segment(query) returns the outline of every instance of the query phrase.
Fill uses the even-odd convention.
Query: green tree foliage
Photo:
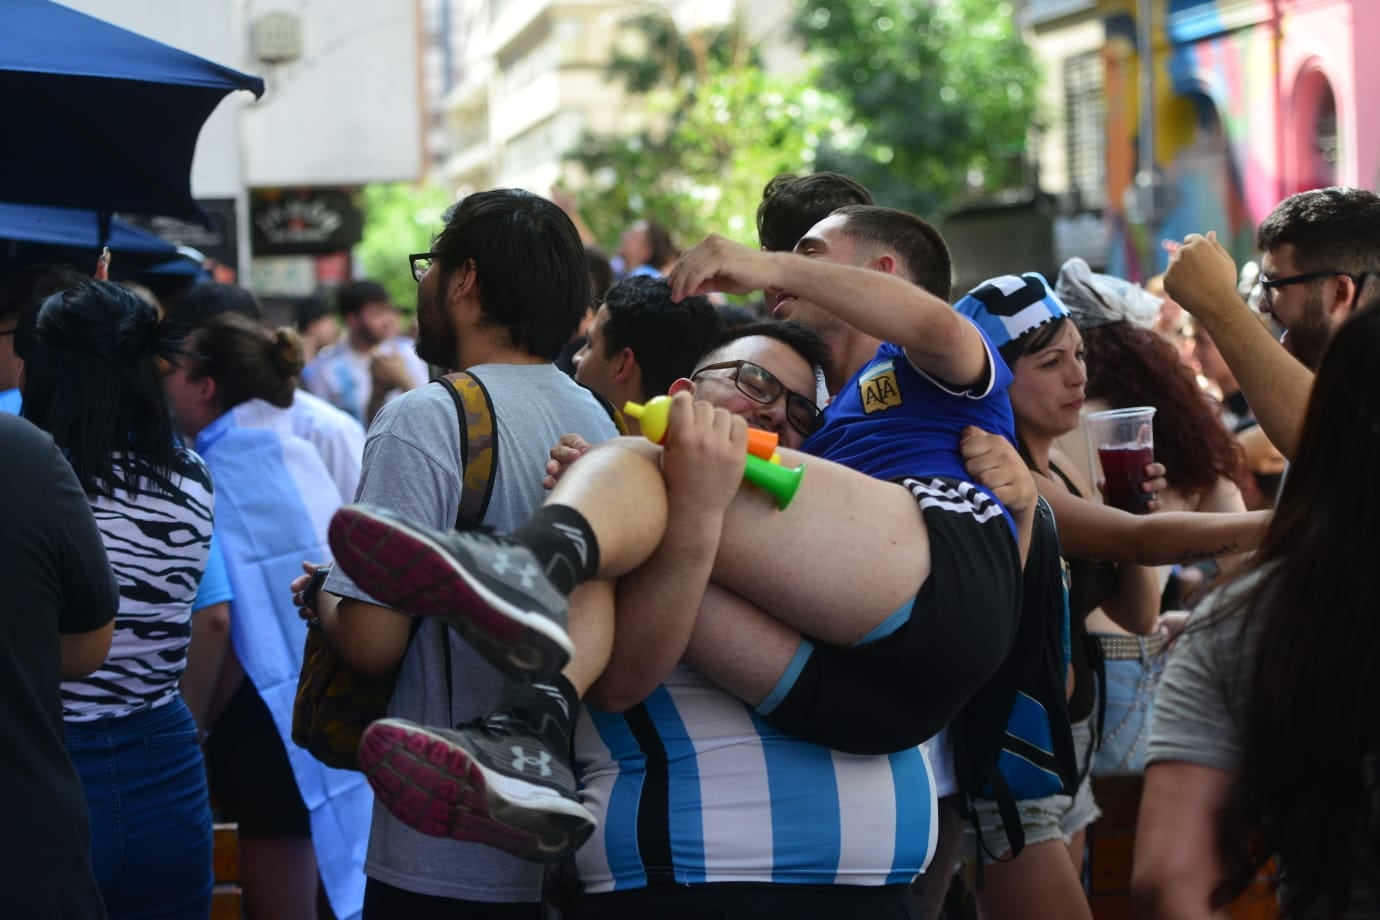
[[[782,172],[811,172],[814,152],[824,136],[833,136],[841,147],[849,130],[843,107],[833,97],[793,81],[772,77],[756,69],[711,65],[706,82],[692,93],[660,92],[649,103],[665,112],[672,125],[668,131],[623,138],[590,139],[576,155],[593,180],[579,197],[582,214],[603,243],[613,247],[622,229],[641,217],[652,217],[667,226],[679,244],[691,244],[712,231],[752,244],[756,241],[755,213],[765,181]]]
[[[879,201],[932,217],[961,200],[975,178],[985,193],[1024,185],[1024,148],[1037,111],[1038,66],[1018,31],[1011,3],[986,0],[797,0],[796,30],[819,65],[818,87],[846,98],[864,135],[860,143],[840,149],[826,142],[818,152],[817,167],[850,173],[868,185]]]
[[[416,284],[411,275],[407,257],[409,253],[429,251],[432,237],[441,227],[443,214],[453,201],[445,190],[435,186],[398,182],[366,185],[363,190],[364,224],[363,239],[353,250],[365,274],[385,287],[397,305],[410,312],[416,307]]]
[[[654,127],[629,137],[589,137],[571,156],[591,178],[579,196],[580,211],[603,245],[614,248],[623,229],[640,218],[650,217],[666,225],[679,245],[690,245],[712,231],[749,243],[756,242],[755,213],[765,181],[782,172],[811,172],[815,150],[827,136],[837,149],[846,149],[852,132],[845,107],[836,97],[816,89],[810,76],[786,77],[763,73],[750,45],[735,25],[682,35],[661,15],[635,18],[627,27],[642,38],[634,50],[616,56],[609,67],[610,78],[621,80],[630,91],[645,94],[642,105]]]
[[[653,217],[669,227],[679,243],[692,243],[711,230],[751,244],[755,241],[755,212],[764,183],[774,175],[832,169],[863,180],[879,201],[935,218],[962,200],[976,184],[984,193],[1025,186],[1025,142],[1037,110],[1037,65],[1020,37],[1010,3],[987,0],[797,0],[796,30],[805,45],[806,72],[792,77],[762,73],[751,42],[737,25],[681,34],[664,14],[630,19],[624,26],[637,40],[610,62],[609,76],[644,97],[650,129],[628,137],[590,137],[571,156],[591,179],[578,195],[581,212],[602,243],[613,248],[622,230],[638,218]]]

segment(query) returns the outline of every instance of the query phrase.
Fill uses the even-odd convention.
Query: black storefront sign
[[[356,190],[337,188],[302,188],[298,189],[260,189],[250,191],[251,229],[252,247],[255,255],[292,255],[328,253],[348,249],[362,238],[363,218]]]
[[[233,270],[238,272],[238,224],[235,198],[198,198],[197,203],[210,218],[212,226],[208,227],[201,223],[168,217],[119,214],[121,219],[147,230],[174,245],[191,247]]]

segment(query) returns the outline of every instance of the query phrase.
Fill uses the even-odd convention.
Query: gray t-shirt
[[[588,392],[552,365],[482,365],[469,369],[489,390],[495,420],[498,466],[484,523],[504,531],[522,524],[546,497],[542,482],[549,450],[563,433],[575,432],[594,444],[618,434],[605,408]],[[437,529],[454,527],[461,489],[459,422],[452,398],[441,386],[428,383],[385,405],[370,426],[356,501],[391,509],[408,519]],[[392,886],[420,894],[485,902],[520,902],[540,900],[543,868],[486,846],[425,836],[403,825],[376,802],[365,869],[367,875]],[[388,714],[425,724],[447,726],[485,716],[497,702],[503,678],[462,640],[450,633],[452,694],[449,701],[440,622],[423,622],[405,657]],[[376,603],[337,567],[323,588],[342,596]]]
[[[1156,692],[1153,722],[1146,764],[1172,760],[1234,773],[1241,760],[1245,712],[1251,681],[1259,621],[1250,619],[1249,608],[1245,614],[1221,615],[1245,592],[1253,590],[1261,578],[1255,572],[1209,595],[1193,614],[1186,629],[1176,642]],[[1363,827],[1350,851],[1355,858],[1352,874],[1352,900],[1344,918],[1380,917],[1380,898],[1371,884],[1361,876],[1361,868],[1377,864]],[[1374,809],[1371,802],[1357,802],[1357,808],[1368,814]],[[1325,915],[1315,906],[1309,917]],[[1281,745],[1290,743],[1289,739],[1280,738]]]

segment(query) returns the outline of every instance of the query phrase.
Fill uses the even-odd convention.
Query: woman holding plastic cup
[[[1129,511],[1147,513],[1150,496],[1139,488],[1151,455],[1165,465],[1168,485],[1153,496],[1165,510],[1240,512],[1246,509],[1238,483],[1243,471],[1241,451],[1172,343],[1153,328],[1160,301],[1128,281],[1092,272],[1080,258],[1064,264],[1055,287],[1085,341],[1087,381],[1084,425],[1055,443],[1093,479],[1101,469],[1104,503]],[[1105,726],[1093,773],[1137,773],[1143,769],[1155,688],[1164,666],[1164,635],[1134,636],[1100,610],[1087,617],[1088,632],[1102,660],[1106,692]],[[1162,594],[1171,577],[1171,566],[1160,566],[1156,576]],[[1188,578],[1174,580],[1167,596],[1173,598],[1185,592]],[[1182,624],[1186,613],[1168,613],[1162,622]],[[1204,570],[1190,566],[1182,571],[1201,577]]]
[[[1215,515],[1165,512],[1151,515],[1130,514],[1091,500],[1092,486],[1055,445],[1056,439],[1079,426],[1086,380],[1081,337],[1066,308],[1041,276],[1028,274],[1008,285],[1012,293],[1004,299],[964,297],[955,307],[984,328],[1015,375],[1009,391],[1020,446],[1042,495],[1056,514],[1062,547],[1071,570],[1070,605],[1074,660],[1069,710],[1081,762],[1091,757],[1096,742],[1093,721],[1095,697],[1083,618],[1097,608],[1105,609],[1132,633],[1152,633],[1157,629],[1159,591],[1152,565],[1204,558],[1254,547],[1267,517],[1263,514]],[[1098,815],[1086,778],[1076,795],[1020,804],[1027,846],[1054,838],[1069,842],[1070,871],[1081,872],[1083,831]],[[1007,872],[1022,863],[1020,857],[1008,865],[988,864],[988,887],[998,889],[984,895],[984,917],[1024,916],[1021,886],[1038,883]],[[1144,473],[1143,490],[1150,492],[1166,486],[1163,468],[1153,463]]]

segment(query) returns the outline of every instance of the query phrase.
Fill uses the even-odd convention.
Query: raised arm
[[[811,303],[866,334],[902,347],[916,367],[954,386],[968,386],[982,380],[989,369],[986,346],[978,330],[944,301],[896,273],[896,259],[886,254],[875,260],[876,269],[825,261],[819,243],[804,239],[799,253],[762,252],[713,235],[682,255],[669,277],[673,299],[713,292],[748,293],[770,287],[780,289]]]
[[[610,661],[586,698],[597,707],[618,712],[637,704],[659,685],[682,658],[690,641],[700,603],[709,583],[723,529],[725,508],[740,484],[745,443],[714,436],[728,428],[745,429],[742,421],[705,403],[692,403],[684,397],[673,401],[667,445],[663,455],[668,507],[667,529],[658,548],[644,564],[618,580],[616,599],[616,630]]]
[[[1278,343],[1236,291],[1236,264],[1211,232],[1207,236],[1191,235],[1173,253],[1164,281],[1166,291],[1205,327],[1240,385],[1263,431],[1286,458],[1294,457],[1313,381],[1313,374]]]

